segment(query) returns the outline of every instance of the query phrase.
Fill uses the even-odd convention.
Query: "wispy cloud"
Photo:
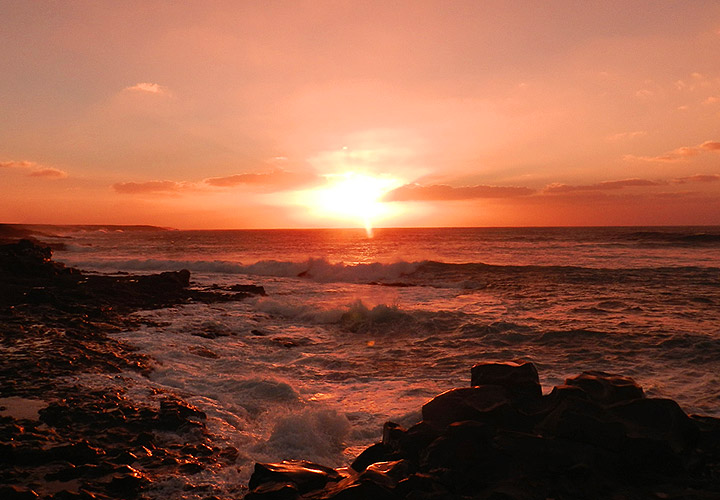
[[[639,137],[646,136],[648,131],[633,131],[631,132],[623,132],[610,135],[606,137],[606,140],[610,142],[616,142],[626,140],[630,140]]]
[[[631,179],[616,180],[610,181],[605,181],[597,183],[584,185],[571,185],[556,183],[546,186],[543,192],[548,193],[564,193],[582,191],[602,191],[623,189],[627,187],[646,186],[656,186],[665,184],[665,182],[650,180],[646,179],[633,178]]]
[[[146,194],[150,193],[165,194],[177,194],[182,192],[208,190],[209,186],[217,188],[226,188],[245,185],[261,189],[266,192],[280,191],[304,187],[322,182],[322,178],[310,173],[291,172],[277,169],[267,173],[245,173],[222,177],[207,178],[201,181],[186,181],[154,180],[142,182],[126,182],[116,183],[112,187],[116,192],[124,194]]]
[[[249,185],[262,186],[276,190],[284,190],[322,183],[322,178],[312,173],[291,172],[279,169],[264,173],[244,173],[221,177],[206,178],[203,182],[211,186],[218,187],[232,187],[242,185]]]
[[[153,180],[155,181],[139,182],[133,182],[117,183],[112,186],[115,191],[119,193],[128,194],[167,193],[176,193],[189,190],[194,187],[191,183],[171,181],[167,180]]]
[[[55,178],[64,178],[68,176],[67,172],[53,167],[46,167],[48,168],[43,168],[29,172],[28,176],[34,177]]]
[[[675,184],[684,184],[692,182],[699,182],[704,183],[715,182],[720,181],[720,174],[696,174],[696,175],[685,177],[673,179],[671,182]]]
[[[168,88],[159,84],[155,83],[145,82],[141,82],[131,86],[124,88],[128,91],[139,92],[143,92],[153,94],[164,94],[166,95],[170,93]]]
[[[671,162],[682,161],[700,154],[706,151],[720,151],[720,142],[711,141],[707,141],[697,146],[684,146],[657,156],[643,156],[627,155],[623,158],[626,160],[636,160],[652,162]]]
[[[406,184],[391,191],[384,196],[383,200],[388,202],[399,201],[440,201],[463,200],[489,198],[508,198],[522,196],[526,196],[534,193],[535,191],[526,187],[512,187],[481,185],[459,187],[455,187],[448,185],[429,185],[425,186],[418,184]]]
[[[0,162],[0,168],[17,169],[22,169],[27,171],[26,175],[30,177],[52,178],[57,179],[69,177],[66,171],[53,167],[38,164],[34,162],[24,160],[22,161],[6,161]]]

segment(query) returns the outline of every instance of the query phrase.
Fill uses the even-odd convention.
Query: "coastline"
[[[0,297],[3,347],[0,434],[4,467],[0,477],[3,498],[142,498],[159,483],[173,480],[178,489],[198,498],[238,498],[248,492],[246,484],[235,484],[220,492],[192,478],[197,474],[234,463],[240,450],[217,446],[206,426],[203,412],[169,394],[154,394],[143,406],[125,396],[126,382],[119,374],[132,371],[144,376],[152,370],[152,360],[107,335],[138,324],[131,312],[197,301],[239,300],[264,291],[261,287],[245,286],[198,290],[190,287],[190,274],[184,270],[144,276],[86,274],[52,261],[50,248],[28,241],[2,247],[0,253],[4,286]],[[551,493],[560,498],[608,498],[618,493],[634,498],[712,498],[720,492],[720,426],[717,419],[685,415],[673,401],[642,397],[642,389],[620,377],[620,386],[630,387],[630,394],[611,401],[596,401],[591,389],[562,387],[543,398],[535,369],[525,368],[520,380],[521,391],[515,395],[519,376],[511,375],[506,381],[474,379],[471,390],[457,389],[439,396],[423,408],[424,423],[405,429],[389,424],[384,429],[383,440],[361,454],[350,469],[334,470],[305,462],[257,465],[247,498],[488,498],[544,498]],[[625,426],[613,412],[614,405],[639,405],[650,405]],[[79,384],[78,374],[100,375],[110,381],[104,389]],[[638,463],[619,476],[608,474],[615,460],[626,466]],[[618,380],[601,376],[596,379],[612,393]],[[587,453],[602,460],[587,463]]]
[[[195,488],[191,477],[219,462],[232,463],[238,452],[233,447],[217,448],[206,429],[204,413],[170,394],[157,394],[142,407],[127,397],[123,373],[149,374],[153,360],[107,335],[138,324],[129,314],[138,310],[165,307],[190,300],[211,301],[239,300],[263,291],[261,287],[245,287],[240,290],[189,290],[189,272],[183,271],[144,276],[92,276],[51,260],[51,249],[28,239],[0,246],[0,276],[3,282],[0,304],[1,333],[0,391],[0,497],[5,499],[26,498],[137,498],[147,488],[168,478],[187,478],[185,489]],[[88,387],[78,377],[104,377],[109,382],[104,388]]]

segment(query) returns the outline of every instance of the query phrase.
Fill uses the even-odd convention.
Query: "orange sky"
[[[151,224],[187,228],[314,227],[365,225],[431,226],[720,224],[720,2],[714,1],[359,1],[143,1],[129,2],[0,0],[0,222]]]

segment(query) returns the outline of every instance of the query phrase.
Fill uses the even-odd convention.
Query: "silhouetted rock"
[[[423,421],[406,430],[394,423],[385,423],[382,442],[373,445],[360,454],[344,477],[329,479],[323,468],[324,487],[318,482],[302,489],[286,477],[269,478],[262,468],[252,476],[249,499],[258,500],[275,498],[332,499],[448,499],[473,498],[515,500],[526,499],[696,498],[701,499],[720,498],[720,420],[708,417],[690,417],[672,400],[644,398],[642,389],[630,378],[599,372],[588,372],[568,380],[568,384],[556,387],[546,396],[541,396],[536,369],[528,363],[480,364],[473,368],[473,387],[449,390],[437,396],[423,406]]]
[[[532,363],[523,361],[511,361],[499,363],[483,363],[473,366],[471,370],[471,386],[490,385],[497,385],[503,387],[509,395],[515,397],[519,396],[540,397],[542,393],[537,370]]]
[[[565,384],[578,387],[585,391],[592,400],[605,405],[636,399],[644,397],[644,393],[641,387],[631,378],[618,375],[614,375],[598,371],[589,371],[566,380]]]

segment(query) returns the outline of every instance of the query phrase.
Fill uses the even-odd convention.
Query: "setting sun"
[[[368,236],[372,236],[372,226],[379,221],[395,214],[398,210],[390,204],[380,201],[383,195],[402,184],[398,179],[351,172],[347,172],[340,174],[331,174],[326,176],[328,184],[322,187],[306,192],[301,202],[310,208],[314,215],[320,217],[338,219],[345,222],[360,223],[365,227]]]

